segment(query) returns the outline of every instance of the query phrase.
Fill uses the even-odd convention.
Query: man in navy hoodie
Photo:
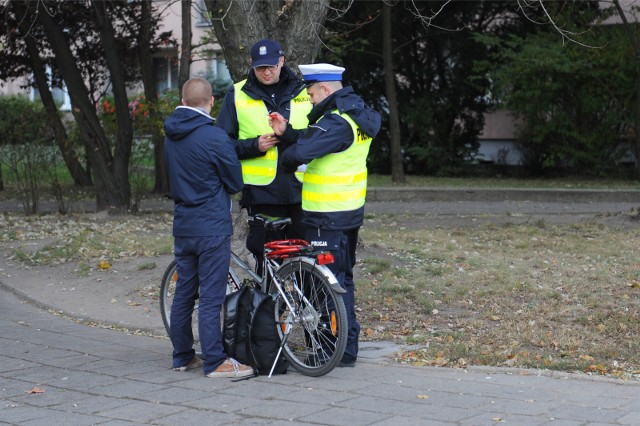
[[[182,90],[182,103],[165,121],[165,154],[174,206],[173,236],[178,279],[171,309],[170,334],[173,347],[173,370],[184,371],[203,366],[206,377],[241,377],[253,374],[253,369],[227,357],[223,349],[220,321],[220,311],[225,298],[230,257],[230,239],[232,234],[231,195],[242,190],[243,184],[241,167],[233,143],[224,131],[214,126],[214,120],[209,114],[214,102],[211,85],[205,79],[193,78],[186,82]],[[194,340],[191,321],[195,302],[199,298],[198,326],[203,360],[196,357],[193,347]]]

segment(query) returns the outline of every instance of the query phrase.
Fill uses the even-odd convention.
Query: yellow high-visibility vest
[[[346,114],[341,114],[336,110],[331,112],[339,115],[349,123],[353,131],[354,141],[349,148],[341,152],[329,154],[323,157],[312,160],[308,165],[304,176],[302,192],[302,207],[304,211],[325,212],[335,212],[356,210],[364,205],[367,185],[367,172],[366,161],[372,138],[362,132],[355,122]]]
[[[239,128],[238,139],[247,139],[274,132],[268,122],[268,111],[263,101],[253,99],[241,90],[247,80],[235,84],[235,103]],[[268,185],[275,179],[277,167],[278,155],[277,147],[273,146],[263,156],[250,159],[241,160],[244,183],[252,185],[263,186]],[[307,114],[313,109],[308,94],[304,90],[290,101],[290,112],[289,121],[294,129],[302,129],[308,126]]]

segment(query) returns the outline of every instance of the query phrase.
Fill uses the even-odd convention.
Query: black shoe
[[[344,361],[340,361],[337,366],[338,367],[344,368],[351,367],[355,367],[355,361],[347,362]]]
[[[193,357],[188,363],[183,366],[173,368],[174,371],[184,372],[190,370],[202,367],[203,363],[202,359],[201,359],[197,357]]]

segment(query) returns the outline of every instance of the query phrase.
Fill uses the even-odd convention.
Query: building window
[[[62,87],[51,87],[51,68],[47,65],[46,71],[48,79],[48,85],[55,103],[61,111],[71,111],[71,104],[69,95],[63,81]],[[38,88],[32,86],[30,96],[30,100],[33,101],[40,100],[41,98]]]
[[[233,83],[230,73],[226,65],[226,63],[222,57],[214,56],[207,61],[206,71],[204,77],[211,83],[214,95],[217,97],[223,96],[226,91]]]
[[[195,14],[196,18],[195,22],[196,26],[201,27],[207,27],[211,26],[211,20],[210,22],[208,11],[205,4],[205,0],[197,0],[194,4]]]
[[[153,58],[153,66],[155,74],[156,84],[156,89],[158,93],[163,93],[169,90],[178,88],[178,58],[175,56],[168,56],[157,57]]]
[[[231,76],[225,61],[224,59],[216,57],[211,59],[211,72],[216,80],[227,81],[232,81]]]

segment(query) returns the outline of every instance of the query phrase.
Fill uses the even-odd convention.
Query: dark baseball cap
[[[284,55],[284,52],[279,44],[273,40],[263,39],[254,44],[251,49],[251,67],[266,66],[272,66],[277,65],[280,57]]]

